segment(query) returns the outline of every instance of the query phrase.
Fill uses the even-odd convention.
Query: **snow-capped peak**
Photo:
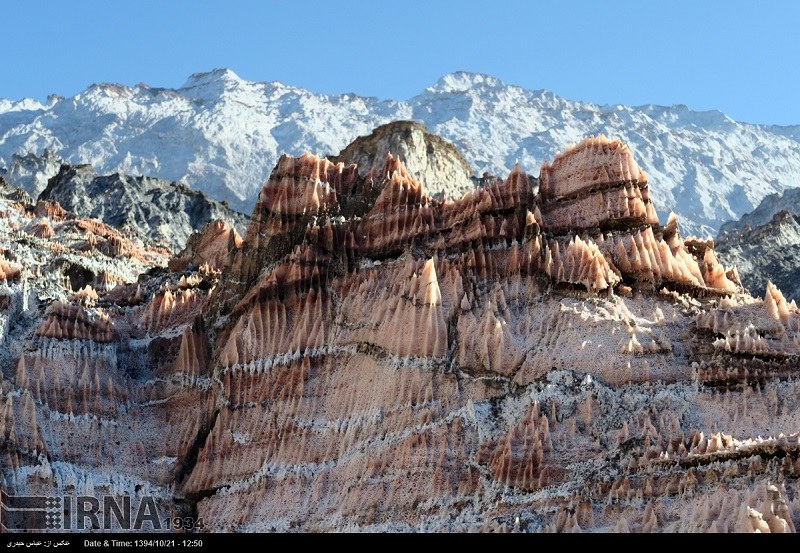
[[[445,75],[438,80],[435,84],[427,88],[425,92],[438,93],[455,93],[464,92],[476,88],[496,88],[506,86],[500,79],[485,74],[463,71],[457,71]]]
[[[242,79],[232,70],[225,68],[218,68],[208,72],[200,72],[192,74],[178,91],[183,94],[195,98],[201,97],[209,100],[226,92],[232,91],[249,84],[255,84]]]
[[[16,101],[9,100],[0,98],[0,114],[13,112],[28,111],[35,111],[45,109],[45,106],[35,99],[30,98],[26,98]],[[0,130],[2,130],[1,126]]]

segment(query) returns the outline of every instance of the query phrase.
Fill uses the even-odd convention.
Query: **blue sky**
[[[440,0],[303,2],[241,1],[20,1],[5,1],[0,46],[3,62],[0,79],[0,98],[45,97],[51,92],[70,97],[95,81],[179,88],[191,73],[226,66],[248,80],[264,81],[277,80],[317,92],[356,94],[406,100],[449,72],[459,70],[482,72],[530,89],[546,89],[568,98],[606,104],[685,104],[696,110],[718,109],[739,120],[758,123],[800,124],[800,2],[711,1],[705,0],[657,2],[619,0],[554,2],[495,0],[489,2]]]

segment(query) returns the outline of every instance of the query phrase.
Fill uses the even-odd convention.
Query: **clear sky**
[[[404,100],[422,91],[446,73],[458,70],[481,72],[530,89],[546,89],[567,98],[606,104],[685,104],[696,110],[719,109],[737,120],[759,123],[800,124],[800,1],[678,0],[517,1],[427,0],[251,1],[153,0],[41,1],[0,0],[0,53],[0,97],[45,99],[50,92],[70,97],[95,81],[134,85],[141,82],[160,87],[180,87],[191,73],[226,66],[247,80],[278,81],[324,93],[351,93]]]

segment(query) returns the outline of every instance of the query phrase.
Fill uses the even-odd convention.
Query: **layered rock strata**
[[[737,361],[716,336],[736,329],[706,328],[720,306],[743,306],[737,323],[766,331],[772,323],[743,307],[760,303],[742,292],[735,272],[719,265],[710,244],[680,238],[674,216],[662,228],[647,194],[647,180],[624,145],[601,137],[585,141],[543,167],[538,196],[518,168],[506,180],[452,202],[437,202],[390,156],[381,172],[382,182],[357,177],[353,169],[310,157],[282,158],[261,196],[240,259],[261,259],[260,270],[240,265],[232,271],[231,282],[248,282],[248,290],[229,310],[233,330],[219,328],[217,369],[226,398],[184,491],[202,499],[197,508],[230,529],[490,529],[565,530],[793,529],[789,494],[767,476],[765,452],[778,450],[795,464],[797,436],[790,431],[761,443],[748,427],[742,438],[704,438],[716,431],[714,390],[722,371],[733,386],[751,378],[728,367]],[[777,370],[762,374],[778,394],[795,393],[772,378],[791,375]],[[674,410],[661,415],[647,404],[659,393]],[[746,389],[725,391],[730,402],[749,402]],[[717,504],[741,500],[749,505],[744,509]],[[768,409],[763,421],[780,415]],[[706,467],[722,458],[723,468]],[[672,489],[685,491],[674,501]]]
[[[108,291],[85,289],[46,307],[2,384],[4,486],[12,491],[75,490],[75,485],[158,496],[165,511],[201,516],[211,531],[602,531],[625,532],[794,531],[800,522],[798,415],[792,407],[800,398],[795,366],[800,350],[800,311],[771,284],[763,301],[743,291],[735,270],[720,265],[710,241],[682,238],[674,215],[662,226],[649,197],[647,180],[628,147],[599,136],[584,141],[542,166],[539,191],[521,169],[452,201],[435,200],[395,157],[387,156],[381,171],[366,172],[310,155],[281,158],[261,193],[243,241],[212,224],[169,265]]]

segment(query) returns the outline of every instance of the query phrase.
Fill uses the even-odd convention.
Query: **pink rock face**
[[[20,276],[20,267],[16,266],[16,264],[13,264],[0,259],[0,281],[7,281],[18,280]]]
[[[242,240],[237,231],[224,221],[216,220],[209,223],[200,231],[192,235],[183,251],[170,260],[168,268],[172,271],[182,271],[191,266],[197,268],[206,265],[210,270],[221,271],[229,263],[232,252],[241,247]]]
[[[618,270],[607,260],[593,241],[585,242],[579,236],[575,236],[566,243],[556,240],[549,241],[541,269],[557,282],[581,285],[589,290],[605,290],[621,281]]]
[[[39,217],[45,217],[53,221],[62,221],[68,218],[69,216],[68,212],[57,202],[43,201],[38,201],[34,210],[34,214]]]
[[[633,160],[619,142],[591,140],[558,158],[557,164],[580,169],[555,175],[569,182],[544,210],[517,169],[506,182],[445,203],[429,200],[422,186],[390,162],[377,199],[357,222],[323,220],[307,224],[304,239],[259,278],[231,312],[239,319],[232,332],[220,335],[220,362],[228,400],[184,490],[192,495],[232,484],[224,496],[213,494],[199,504],[200,511],[223,519],[225,527],[265,528],[260,521],[309,516],[308,505],[322,517],[307,527],[334,529],[322,520],[333,512],[357,525],[417,524],[416,501],[439,506],[459,496],[474,496],[493,480],[520,492],[543,489],[560,482],[577,482],[567,459],[589,463],[609,447],[604,438],[591,438],[590,428],[597,427],[602,407],[589,396],[575,412],[553,399],[547,417],[531,404],[492,439],[482,442],[468,414],[475,402],[509,401],[503,389],[485,385],[485,381],[530,386],[553,369],[587,373],[620,389],[656,381],[691,382],[693,356],[676,352],[695,323],[672,298],[744,296],[709,249],[683,243],[674,221],[664,229],[658,224],[642,174],[629,164],[615,174],[609,160]],[[546,528],[562,531],[616,526],[651,531],[683,527],[680,509],[660,502],[670,495],[670,480],[642,482],[631,473],[608,486],[597,481],[601,496],[624,494],[631,502],[641,491],[652,497],[649,508],[617,516],[580,493],[563,505]],[[646,445],[624,461],[623,474],[670,455],[649,445],[655,440],[676,444],[677,419],[665,419],[660,426],[642,426]],[[481,530],[515,508],[509,505],[482,512]],[[647,294],[627,301],[612,292],[630,282]],[[464,379],[456,393],[442,363],[450,359]],[[472,458],[490,468],[490,482],[469,469]],[[593,308],[585,299],[604,289],[613,295]],[[676,470],[676,486],[699,487]],[[557,505],[564,500],[546,494],[539,505]],[[698,350],[714,341],[694,334]],[[590,170],[591,159],[605,164],[600,172]],[[565,286],[555,297],[544,288]],[[788,516],[772,525],[788,529]],[[259,401],[273,402],[271,407],[250,407]],[[759,482],[755,471],[742,480]],[[414,250],[436,254],[419,259]],[[421,405],[422,423],[414,422]],[[354,472],[354,464],[370,470]]]
[[[252,223],[248,228],[247,239],[253,243],[261,233],[270,236],[286,232],[294,228],[299,218],[318,214],[337,204],[337,192],[341,194],[348,190],[356,177],[355,165],[345,168],[343,164],[335,164],[307,153],[297,159],[285,155],[281,157],[267,184],[260,193],[251,219]]]
[[[658,220],[649,198],[647,186],[640,189],[636,184],[623,184],[615,188],[600,190],[596,193],[582,196],[572,200],[547,203],[543,210],[543,226],[554,231],[568,232],[572,230],[600,228],[617,228],[645,224],[658,225]]]
[[[155,272],[111,289],[85,288],[50,306],[0,389],[0,453],[16,490],[74,490],[77,482],[122,494],[130,490],[118,482],[134,482],[192,506],[210,531],[663,531],[794,531],[800,521],[797,358],[800,353],[800,311],[770,284],[763,301],[742,290],[736,271],[719,265],[711,241],[681,238],[674,215],[662,227],[632,154],[621,142],[600,137],[586,140],[542,166],[539,193],[518,166],[507,178],[451,201],[434,200],[391,154],[380,171],[365,174],[314,156],[282,157],[261,193],[243,243],[230,228],[214,223],[193,237],[168,272]],[[98,239],[115,244],[114,256],[136,255],[100,226],[91,226]],[[17,296],[10,297],[0,316],[20,310]]]
[[[138,328],[142,329],[146,332],[155,334],[168,328],[189,324],[199,315],[206,299],[206,295],[193,289],[180,289],[173,292],[169,290],[155,294],[153,298],[145,307],[140,316]]]
[[[52,227],[48,221],[42,221],[37,223],[32,224],[29,228],[29,233],[34,236],[38,238],[52,238],[54,235],[54,231]]]
[[[80,303],[82,298],[79,294],[75,299],[77,304],[64,304],[58,301],[52,304],[49,314],[37,331],[35,335],[59,339],[80,340],[92,340],[98,342],[110,342],[114,340],[115,336],[110,318],[101,309],[91,314]]]
[[[630,149],[618,140],[611,140],[602,135],[591,137],[571,147],[557,156],[553,162],[543,164],[540,174],[540,189],[543,200],[552,200],[569,197],[583,191],[597,190],[607,186],[626,184],[646,185],[647,178],[634,159]]]

